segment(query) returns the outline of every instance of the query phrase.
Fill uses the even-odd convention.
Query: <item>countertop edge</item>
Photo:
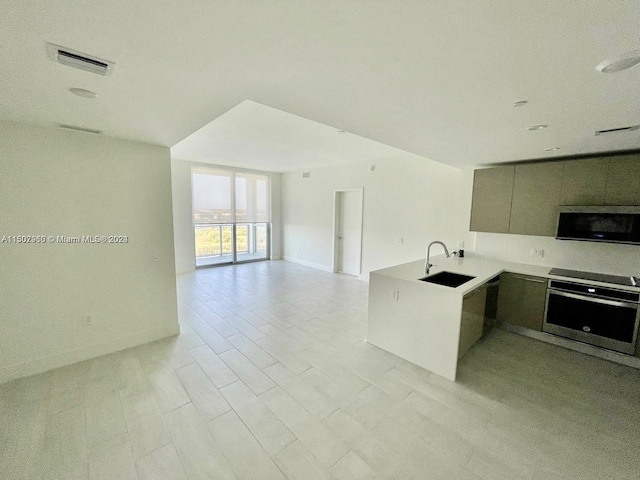
[[[419,260],[377,270],[369,273],[395,278],[399,280],[418,283],[426,287],[440,289],[444,292],[454,292],[463,296],[483,285],[492,278],[505,272],[519,275],[536,277],[591,285],[633,292],[640,293],[640,287],[635,287],[554,275],[550,274],[552,267],[534,265],[496,260],[469,254],[463,258],[447,258],[443,255],[434,256],[432,260],[434,264],[429,275],[424,275],[424,268],[425,260]],[[420,281],[419,279],[437,274],[443,271],[448,271],[468,275],[475,278],[455,288]]]

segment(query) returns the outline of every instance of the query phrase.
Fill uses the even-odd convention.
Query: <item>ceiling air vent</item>
[[[310,176],[310,172],[304,172],[302,175],[303,178],[309,178]]]
[[[60,64],[104,76],[111,74],[115,65],[114,63],[103,59],[85,54],[68,48],[53,44],[47,43],[46,45],[47,57],[51,60]]]
[[[96,134],[100,134],[103,132],[100,130],[98,130],[81,127],[70,125],[64,124],[60,124],[60,128],[88,133]]]
[[[599,130],[595,131],[595,136],[599,136],[601,135],[617,133],[633,131],[640,129],[640,125],[633,125],[635,126],[631,126],[609,129]]]

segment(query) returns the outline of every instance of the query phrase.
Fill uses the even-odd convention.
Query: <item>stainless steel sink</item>
[[[455,288],[475,278],[476,277],[444,271],[433,275],[418,279],[421,281],[432,283],[449,287]]]

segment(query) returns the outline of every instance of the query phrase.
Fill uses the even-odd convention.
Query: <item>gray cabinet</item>
[[[511,211],[509,233],[516,234],[547,236],[555,236],[559,203],[562,186],[563,164],[555,161],[555,163],[544,163],[520,165],[516,166],[515,173]]]
[[[502,233],[508,233],[511,211],[511,203],[515,171],[515,166],[475,170],[474,174],[473,193],[470,226],[471,231]]]
[[[628,155],[624,156],[610,158],[607,179],[605,203],[608,205],[640,205],[640,155]]]
[[[470,231],[547,236],[555,236],[559,205],[640,205],[640,153],[620,156],[605,156],[576,160],[535,163],[475,170],[474,175],[473,194],[470,224]]]
[[[593,159],[577,160],[563,162],[562,188],[560,200],[560,205],[603,205],[605,201],[605,194],[607,183],[607,173],[609,165],[609,159],[605,158],[597,158]]]
[[[547,286],[547,279],[539,277],[527,276],[516,274],[504,273],[501,275],[498,299],[497,319],[499,323],[506,323],[535,330],[541,331],[544,318]]]
[[[458,354],[458,358],[462,357],[482,336],[483,332],[487,289],[486,285],[478,288],[464,296],[463,301],[460,336]]]

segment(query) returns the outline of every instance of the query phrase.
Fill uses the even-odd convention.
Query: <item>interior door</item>
[[[358,276],[360,273],[361,247],[362,215],[362,191],[344,191],[337,194],[337,210],[338,214],[337,229],[337,272]]]

